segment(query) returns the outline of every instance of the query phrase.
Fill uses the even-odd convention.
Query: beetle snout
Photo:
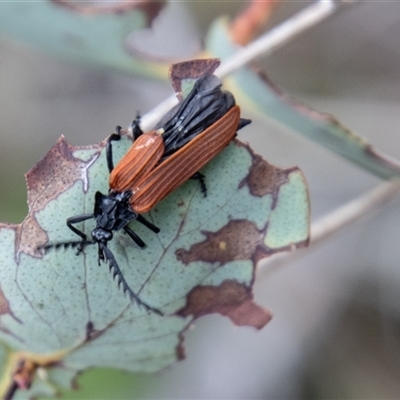
[[[101,228],[95,228],[92,232],[92,237],[96,242],[100,242],[105,243],[109,241],[113,238],[113,235],[111,231],[108,231]]]

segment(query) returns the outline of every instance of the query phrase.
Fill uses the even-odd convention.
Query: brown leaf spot
[[[0,315],[8,314],[12,316],[15,320],[21,323],[21,321],[17,318],[14,315],[10,308],[9,303],[2,290],[0,286]]]
[[[92,340],[91,339],[92,337],[96,330],[95,331],[94,325],[92,321],[88,321],[86,325],[86,341]]]
[[[9,315],[17,322],[21,324],[22,324],[22,322],[19,318],[15,316],[10,307],[9,303],[2,290],[0,286],[0,315],[4,315],[8,314]],[[15,339],[22,342],[22,339],[16,335],[5,326],[1,320],[0,325],[0,331],[1,331],[6,334],[11,336]]]
[[[32,256],[38,255],[37,254],[36,248],[47,241],[47,236],[36,220],[32,215],[28,215],[23,222],[19,225],[15,225],[15,245],[16,253],[15,259],[18,264],[20,258],[21,252]]]
[[[288,175],[294,169],[282,169],[270,164],[260,156],[249,151],[252,157],[252,163],[248,175],[239,183],[239,189],[246,185],[247,185],[251,194],[254,196],[261,197],[270,194],[272,194],[274,201],[273,208],[275,205],[280,186],[288,182]],[[248,147],[244,144],[238,142],[238,144],[244,147]]]
[[[84,181],[86,173],[85,174],[86,167],[93,162],[93,158],[87,162],[81,160],[73,156],[73,152],[77,150],[77,148],[68,144],[62,135],[57,142],[39,162],[26,174],[26,178],[28,190],[28,203],[30,207],[30,211],[34,212],[44,208],[47,203],[69,188],[78,180]],[[85,149],[93,148],[101,150],[101,146],[87,146]],[[47,196],[42,196],[45,189]]]
[[[77,180],[83,181],[83,188],[86,193],[88,188],[87,171],[90,166],[98,157],[103,145],[97,145],[81,147],[77,148],[68,144],[62,135],[55,145],[48,152],[26,175],[26,179],[28,191],[28,198],[29,214],[21,224],[13,227],[16,233],[15,244],[17,263],[22,252],[32,256],[39,256],[36,248],[40,245],[45,243],[47,239],[47,235],[40,227],[35,218],[35,213],[41,210],[51,201],[74,185]],[[73,156],[73,152],[79,149],[93,149],[98,150],[88,161],[84,161]]]
[[[228,317],[238,326],[251,326],[260,329],[266,325],[272,317],[271,313],[267,310],[261,308],[254,303],[251,289],[233,280],[226,280],[219,286],[200,286],[196,287],[188,294],[186,306],[176,313],[184,317],[192,314],[195,319],[207,314],[218,313]]]
[[[376,149],[371,145],[365,145],[365,153],[376,163],[380,165],[380,166],[388,171],[391,171],[391,173],[387,172],[384,172],[385,178],[391,178],[394,176],[400,176],[400,163],[396,160],[392,158],[385,155]]]
[[[184,337],[182,333],[183,332],[179,333],[179,342],[175,350],[176,350],[176,354],[177,360],[182,360],[186,358],[185,349],[183,344],[184,340]]]
[[[182,90],[181,85],[181,81],[184,79],[196,79],[207,74],[212,74],[220,64],[220,59],[196,59],[192,60],[174,64],[171,65],[169,73],[170,78],[175,91],[178,93],[178,97],[180,96],[179,94]]]
[[[217,263],[224,264],[234,260],[245,260],[252,259],[254,250],[258,245],[262,243],[262,233],[257,228],[255,224],[247,220],[231,220],[228,224],[216,232],[202,231],[200,232],[207,237],[203,242],[197,243],[191,246],[189,250],[179,249],[175,252],[178,260],[186,264],[196,261],[202,261],[210,263]]]
[[[33,381],[36,370],[38,366],[32,360],[26,359],[21,359],[18,363],[16,369],[13,374],[13,381],[17,384],[19,389],[25,390],[29,389]]]
[[[272,314],[268,309],[262,308],[256,304],[250,299],[248,299],[244,302],[229,315],[229,317],[236,325],[241,326],[245,325],[248,326],[252,326],[258,329],[262,329],[272,318]]]

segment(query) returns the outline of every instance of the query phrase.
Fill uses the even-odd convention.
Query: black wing
[[[189,95],[179,104],[163,117],[163,119],[156,125],[155,129],[163,128],[164,132],[162,136],[164,140],[165,149],[162,160],[169,156],[181,148],[195,137],[217,121],[231,109],[235,104],[235,100],[232,94],[229,92],[221,90],[221,82],[219,78],[214,75],[208,74],[198,79]]]

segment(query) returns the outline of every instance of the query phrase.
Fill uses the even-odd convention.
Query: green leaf
[[[241,105],[260,112],[267,117],[309,138],[357,165],[383,179],[390,179],[400,176],[400,163],[379,152],[363,137],[351,131],[331,115],[317,112],[296,101],[281,91],[263,74],[250,68],[246,67],[230,75],[226,80],[225,84],[234,94]],[[211,28],[205,45],[209,53],[223,61],[233,54],[237,52],[237,45],[232,42],[229,32],[227,19],[223,18],[216,21]]]
[[[154,18],[164,6],[164,1],[121,2],[104,4],[99,3],[71,2],[62,0],[28,1],[19,2],[1,2],[0,7],[0,31],[7,35],[61,57],[70,60],[87,63],[99,66],[115,68],[121,71],[139,73],[151,76],[158,76],[165,77],[168,64],[149,62],[134,57],[127,51],[126,40],[128,34],[148,27]]]
[[[226,315],[237,325],[250,325],[260,329],[271,319],[270,313],[253,303],[251,290],[257,261],[275,252],[308,244],[309,214],[308,192],[302,173],[297,168],[281,169],[272,166],[236,140],[201,170],[206,176],[208,196],[204,199],[197,181],[190,180],[162,201],[146,217],[162,229],[158,236],[134,221],[132,227],[148,245],[141,250],[124,234],[116,232],[110,245],[130,286],[139,294],[142,300],[164,312],[164,316],[149,314],[130,303],[113,281],[106,264],[98,265],[97,247],[88,245],[80,256],[70,249],[61,249],[42,255],[35,249],[46,242],[76,240],[76,236],[65,225],[66,218],[93,210],[95,191],[108,192],[108,179],[104,147],[105,143],[80,148],[69,145],[62,136],[57,143],[39,163],[27,174],[29,214],[21,225],[1,224],[0,230],[1,342],[22,357],[49,371],[49,379],[57,385],[65,386],[76,372],[95,366],[113,367],[131,371],[155,372],[183,357],[183,333],[196,317],[211,313]],[[125,136],[114,147],[116,160],[126,152],[132,142]],[[50,383],[39,385],[36,378],[30,392],[36,394],[52,387]],[[89,220],[79,226],[89,234],[95,221]]]

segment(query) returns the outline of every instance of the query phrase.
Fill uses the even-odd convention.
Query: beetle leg
[[[81,214],[83,215],[78,215],[67,219],[66,223],[69,229],[70,229],[76,234],[81,237],[82,240],[78,241],[70,241],[60,242],[52,244],[48,244],[38,247],[38,250],[43,249],[45,252],[51,248],[59,249],[62,245],[64,248],[73,247],[77,247],[77,255],[82,251],[84,246],[89,244],[93,244],[96,242],[87,240],[87,236],[85,233],[72,225],[93,218],[93,214]]]
[[[92,214],[84,214],[71,217],[67,219],[67,225],[70,229],[84,240],[88,239],[87,238],[87,235],[83,232],[72,225],[92,218],[95,216],[91,213]]]
[[[111,142],[114,141],[119,141],[121,138],[120,132],[122,127],[118,126],[116,128],[116,133],[111,134],[107,140],[106,147],[106,156],[108,169],[110,173],[114,168],[114,166],[112,154],[112,146]]]
[[[142,240],[133,230],[126,226],[123,229],[131,238],[138,246],[142,248],[146,246],[144,242]]]
[[[83,214],[81,215],[75,216],[67,219],[67,225],[72,231],[83,239],[77,246],[77,255],[81,252],[82,252],[84,245],[88,243],[92,243],[87,241],[87,235],[83,232],[71,224],[75,224],[93,218],[94,214]]]
[[[194,179],[199,180],[200,184],[201,192],[202,192],[204,197],[207,197],[207,188],[205,182],[205,175],[199,172],[197,172],[193,175],[192,175],[190,179]]]
[[[113,275],[113,279],[117,278],[118,287],[120,288],[122,284],[122,289],[124,293],[128,292],[131,302],[136,302],[140,308],[142,305],[148,313],[153,312],[161,316],[164,314],[159,310],[150,306],[141,300],[138,295],[134,293],[125,280],[116,260],[113,254],[106,245],[102,244],[101,246],[101,250],[103,253],[103,259],[107,261],[109,265],[109,270]]]
[[[139,214],[138,215],[136,219],[136,220],[144,225],[149,229],[156,233],[159,233],[160,231],[160,229],[151,223],[149,221]]]
[[[143,132],[140,127],[140,125],[141,117],[139,112],[137,112],[137,114],[131,125],[132,134],[134,139],[134,141],[140,136],[144,133]]]

